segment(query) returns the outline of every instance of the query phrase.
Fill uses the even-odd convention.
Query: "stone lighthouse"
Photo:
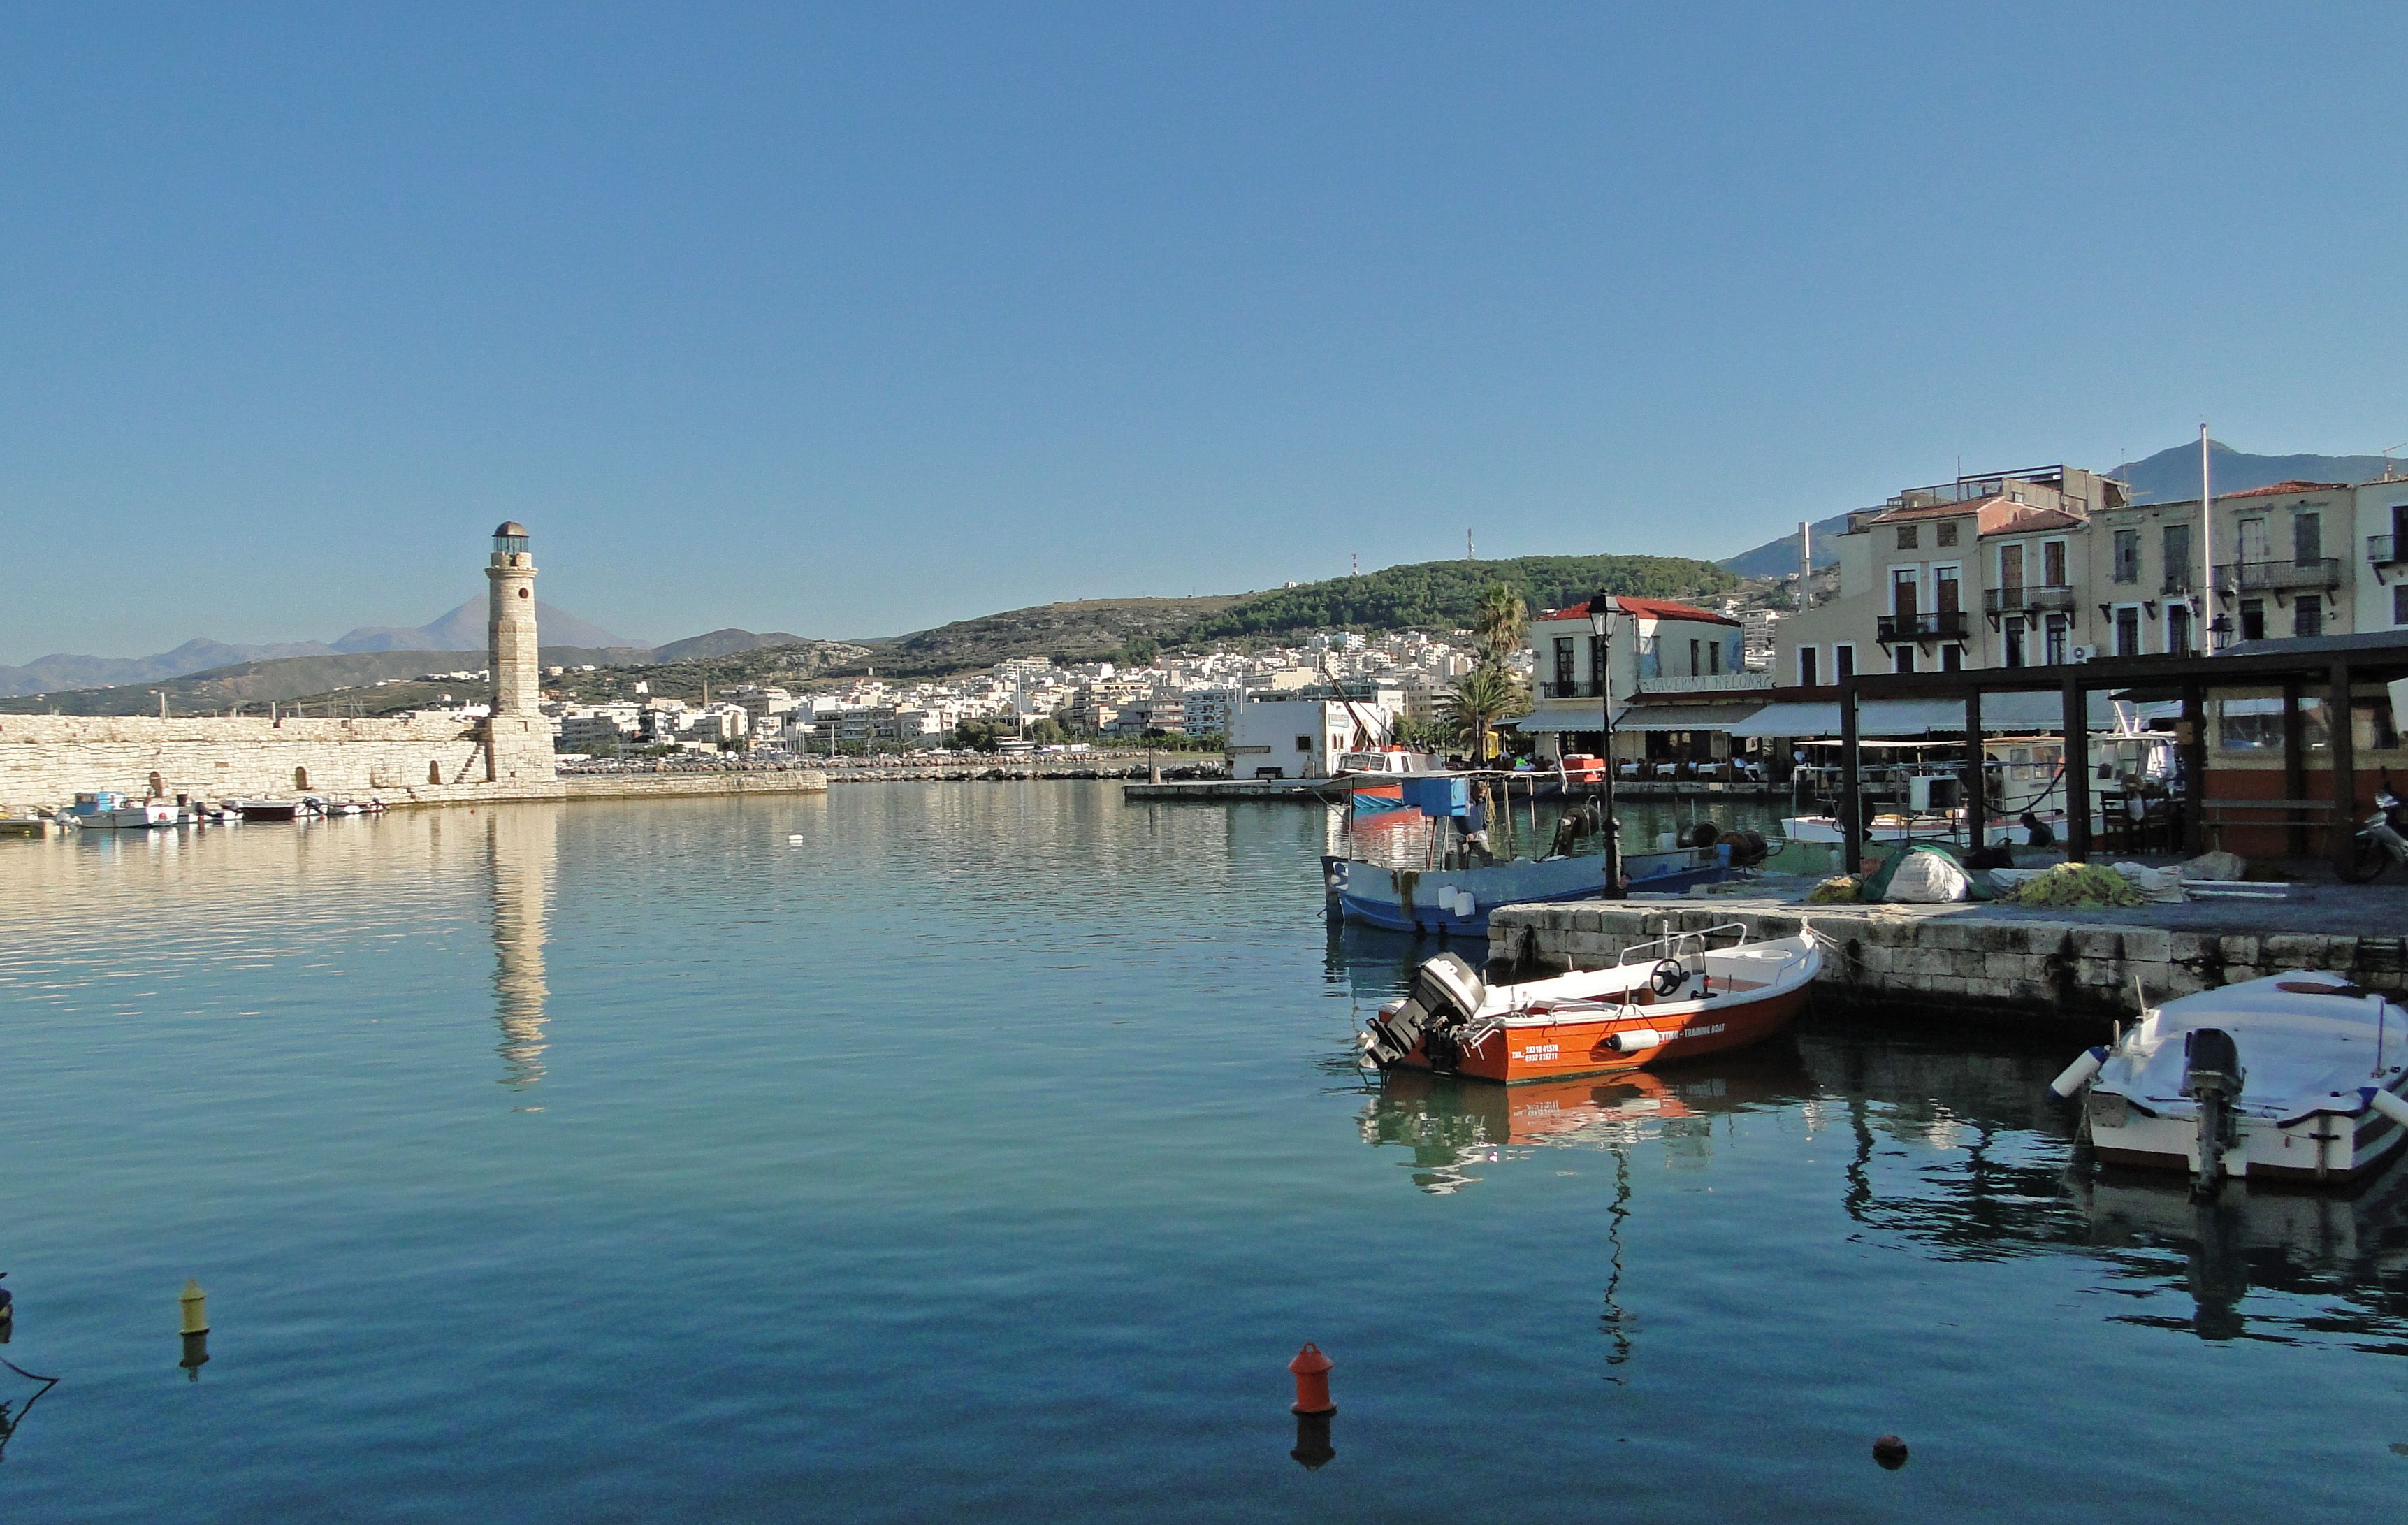
[[[540,710],[538,640],[533,585],[536,575],[526,527],[511,520],[495,527],[487,572],[489,583],[489,669],[492,682],[491,714],[487,727],[489,777],[496,781],[552,777],[552,725]]]

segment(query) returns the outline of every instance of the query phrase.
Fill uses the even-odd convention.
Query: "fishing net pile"
[[[2032,874],[2001,898],[2011,903],[2028,906],[2065,907],[2090,906],[2139,906],[2147,899],[2139,885],[2111,867],[2084,863],[2062,863]]]

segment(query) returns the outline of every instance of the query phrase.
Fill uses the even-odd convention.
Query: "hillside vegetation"
[[[1577,604],[1600,590],[1619,596],[1685,599],[1720,595],[1736,589],[1740,579],[1706,561],[1667,556],[1602,554],[1584,556],[1536,556],[1484,561],[1449,560],[1396,566],[1354,577],[1329,580],[1246,597],[1226,610],[1198,621],[1186,634],[1189,640],[1278,634],[1342,626],[1371,630],[1462,628],[1471,625],[1474,606],[1482,590],[1499,582],[1520,593],[1533,612]]]
[[[986,667],[1014,655],[1041,655],[1069,661],[1124,659],[1132,653],[1192,640],[1197,624],[1241,602],[1232,595],[1188,597],[1081,600],[1020,609],[954,623],[878,643],[869,662],[882,675],[918,676]]]

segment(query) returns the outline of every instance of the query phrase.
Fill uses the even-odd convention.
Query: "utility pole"
[[[1810,606],[1809,585],[1813,570],[1811,535],[1811,522],[1801,520],[1799,525],[1799,574],[1797,605],[1799,611],[1805,611]]]
[[[1467,526],[1467,563],[1476,562],[1476,552],[1473,540],[1473,533],[1471,528]]]

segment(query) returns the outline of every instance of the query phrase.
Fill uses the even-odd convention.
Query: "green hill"
[[[1577,603],[1600,590],[1619,596],[1685,599],[1727,593],[1738,587],[1739,578],[1705,561],[1665,556],[1600,554],[1583,556],[1532,556],[1488,561],[1450,560],[1395,566],[1357,576],[1325,581],[1247,597],[1218,614],[1206,616],[1188,629],[1184,640],[1201,640],[1348,626],[1369,629],[1452,629],[1469,626],[1477,597],[1485,588],[1500,582],[1520,591],[1533,612]]]

